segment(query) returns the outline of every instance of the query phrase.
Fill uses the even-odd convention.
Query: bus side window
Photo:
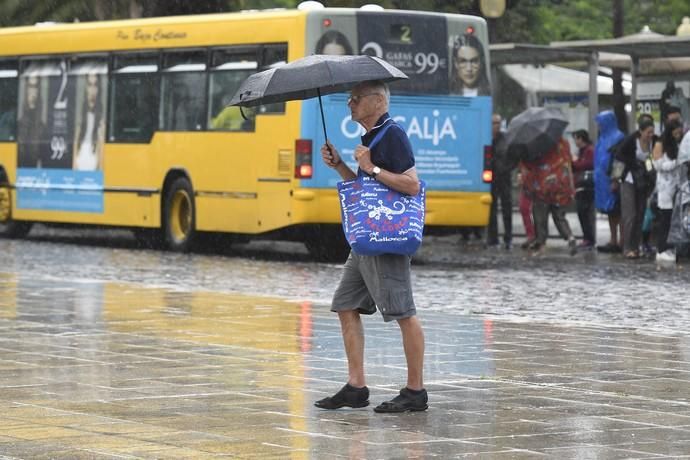
[[[206,63],[206,51],[177,51],[164,54],[164,67],[162,76],[161,105],[159,125],[163,131],[195,131],[202,130],[206,124],[204,113],[205,109]]]
[[[16,138],[16,127],[18,94],[18,78],[17,61],[0,61],[0,142],[7,141],[14,141]]]
[[[209,92],[208,129],[219,131],[254,131],[255,108],[243,108],[244,118],[238,106],[228,106],[228,104],[243,81],[258,69],[257,55],[258,47],[235,47],[215,50],[212,55]]]
[[[261,64],[261,70],[266,70],[272,68],[281,66],[287,63],[287,59],[288,51],[287,44],[272,44],[268,45],[264,45],[262,49]],[[285,113],[285,102],[280,103],[276,103],[259,106],[259,114],[269,113],[280,114]]]
[[[149,53],[145,54],[137,54],[115,55],[111,80],[109,131],[109,142],[150,142],[156,127],[156,122],[158,110],[159,81],[158,66],[158,54]]]

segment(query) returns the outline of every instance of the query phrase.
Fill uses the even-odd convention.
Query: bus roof
[[[203,23],[214,23],[230,21],[253,19],[288,18],[300,15],[319,14],[348,14],[365,10],[354,8],[335,8],[329,8],[306,10],[276,8],[261,10],[246,10],[234,12],[144,18],[131,18],[125,19],[79,22],[43,22],[31,25],[0,28],[0,37],[25,33],[43,33],[47,31],[60,31],[91,30],[109,28],[132,27],[164,26]],[[480,22],[485,22],[484,18],[477,16],[436,12],[432,11],[386,9],[381,11],[374,10],[367,13],[419,15],[452,16],[462,17]]]
[[[179,16],[66,23],[40,23],[36,25],[5,28],[0,29],[0,56],[45,55],[78,52],[103,52],[107,51],[181,47],[210,46],[228,43],[246,43],[278,41],[285,41],[288,36],[296,37],[299,29],[294,27],[266,27],[265,20],[293,24],[297,21],[306,21],[306,16],[341,15],[353,14],[364,10],[351,8],[324,8],[311,10],[285,9],[253,10],[237,12]],[[380,10],[366,13],[444,16],[456,17],[482,26],[486,23],[483,18],[477,16],[457,15],[423,11],[399,10]],[[226,23],[234,23],[232,28],[224,27]]]

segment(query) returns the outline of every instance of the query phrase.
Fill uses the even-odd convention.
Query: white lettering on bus
[[[342,120],[341,125],[341,131],[344,136],[349,139],[353,139],[362,136],[365,132],[363,127],[357,123],[352,122],[351,116],[347,116]]]
[[[394,117],[394,120],[404,126],[407,125],[406,132],[409,137],[416,137],[422,140],[431,140],[433,145],[437,146],[445,137],[450,136],[451,139],[456,140],[457,136],[451,117],[440,118],[440,113],[437,109],[432,112],[433,118],[426,116],[421,117],[413,116],[408,123],[406,118],[402,116]]]
[[[370,50],[374,52],[374,56],[378,57],[379,58],[383,58],[383,50],[380,44],[379,44],[375,42],[369,42],[365,44],[364,44],[361,49],[360,54],[370,54],[366,52]]]
[[[414,116],[410,118],[409,123],[407,118],[403,116],[397,116],[392,118],[405,128],[407,134],[410,138],[415,137],[421,140],[431,140],[434,146],[438,146],[443,139],[448,136],[453,140],[457,140],[457,134],[454,126],[451,117],[446,117],[441,119],[439,110],[434,110],[432,113],[433,117],[425,116],[420,117]],[[341,131],[344,136],[349,139],[353,139],[362,136],[365,131],[360,125],[353,122],[350,116],[343,118],[341,125]]]

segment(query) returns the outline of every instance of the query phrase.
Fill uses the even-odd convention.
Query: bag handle
[[[371,150],[374,146],[376,144],[379,142],[385,133],[392,125],[392,123],[385,124],[392,119],[388,118],[384,123],[384,126],[380,129],[372,140],[367,147]]]

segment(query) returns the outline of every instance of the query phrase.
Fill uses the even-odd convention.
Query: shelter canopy
[[[553,42],[549,46],[557,49],[586,52],[594,51],[600,52],[624,54],[636,59],[651,59],[664,57],[668,58],[675,57],[690,57],[690,36],[666,36],[650,33],[648,37],[645,33],[640,33],[629,36],[613,39],[589,40]]]
[[[645,74],[650,75],[655,74],[659,75],[668,74],[668,69],[680,68],[684,70],[686,63],[682,58],[690,57],[690,36],[664,36],[650,31],[646,26],[640,33],[613,39],[571,41],[565,42],[553,42],[549,45],[555,48],[589,52],[622,54],[630,56],[631,62],[630,70],[632,82],[632,88],[630,101],[632,110],[628,122],[629,130],[634,131],[636,115],[635,110],[637,104],[637,77],[642,74],[642,69],[646,70]]]
[[[511,43],[491,44],[490,47],[491,65],[522,64],[531,64],[536,65],[559,62],[585,61],[591,56],[591,51],[581,50],[572,50],[558,47],[542,45]]]
[[[490,46],[492,65],[524,63],[539,65],[548,63],[588,61],[590,78],[594,80],[600,64],[629,69],[632,78],[630,128],[634,130],[635,111],[637,95],[637,77],[641,75],[665,75],[690,71],[690,36],[665,36],[652,32],[646,27],[642,32],[619,38],[611,39],[553,42],[549,45],[513,44],[495,44]],[[596,82],[590,81],[590,101],[591,119],[598,109],[596,102]]]
[[[533,93],[552,94],[587,94],[589,90],[589,82],[590,78],[588,73],[563,67],[547,64],[543,66],[538,66],[515,64],[507,64],[502,67],[506,74],[516,81],[526,90]],[[613,82],[611,78],[597,75],[597,94],[609,95],[613,94]],[[624,93],[630,95],[630,82],[623,81]]]

